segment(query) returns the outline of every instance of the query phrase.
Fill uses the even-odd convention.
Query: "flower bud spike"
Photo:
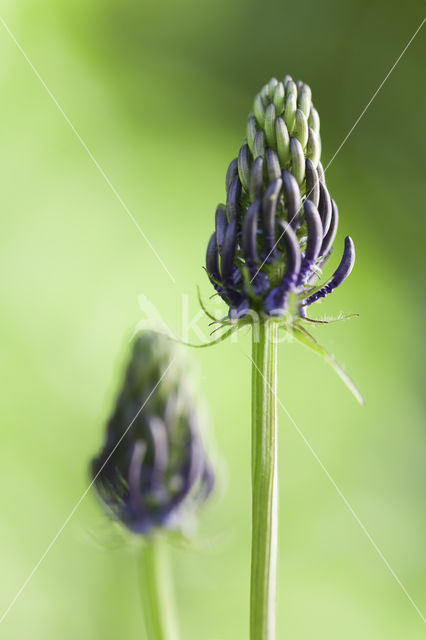
[[[242,186],[239,178],[237,174],[232,181],[227,194],[226,211],[227,209],[227,217],[229,221],[234,220],[240,220],[240,202]]]
[[[238,160],[238,174],[242,185],[245,191],[248,192],[250,183],[250,175],[251,161],[250,150],[248,144],[244,144],[241,148],[239,153]]]
[[[329,194],[327,189],[321,181],[319,191],[320,194],[318,210],[320,214],[322,222],[323,230],[323,236],[325,237],[329,229],[331,221],[332,211],[331,202]]]
[[[265,112],[264,102],[263,104],[262,98],[260,94],[258,94],[255,99],[253,108],[255,117],[259,127],[263,128],[264,124]]]
[[[253,155],[254,152],[254,142],[257,130],[256,118],[254,116],[250,116],[248,120],[247,127],[247,142],[249,146],[250,150]]]
[[[260,156],[264,157],[265,153],[265,133],[263,129],[259,129],[261,130],[258,130],[255,137],[254,144],[253,155],[255,159]]]
[[[295,177],[287,170],[283,170],[282,176],[284,195],[284,201],[287,212],[287,220],[293,229],[300,227],[300,218],[301,202],[300,191]]]
[[[275,130],[275,126],[276,112],[275,105],[272,103],[268,105],[265,114],[265,131],[266,141],[269,147],[276,147]]]
[[[276,86],[274,92],[273,98],[273,102],[275,106],[277,116],[278,115],[282,115],[284,108],[284,101],[285,91],[283,83],[279,82]]]
[[[265,251],[267,255],[266,262],[274,262],[275,258],[275,253],[274,249],[275,241],[275,225],[278,201],[282,188],[282,179],[278,178],[271,183],[268,187],[263,198],[262,205],[262,226],[264,234],[264,241]]]
[[[264,169],[264,162],[262,157],[258,156],[255,160],[253,164],[251,172],[250,185],[250,197],[251,201],[258,200],[262,198],[264,189],[264,181],[263,177]]]
[[[285,168],[290,158],[290,138],[287,127],[284,121],[281,117],[278,117],[275,122],[275,132],[277,144],[277,151],[280,162],[281,167]]]
[[[308,139],[308,125],[306,117],[303,111],[297,108],[295,118],[295,127],[293,133],[294,137],[298,139],[304,151],[306,147]]]
[[[226,209],[222,204],[217,207],[216,211],[215,220],[215,226],[216,240],[219,253],[220,253],[223,242],[227,224]]]
[[[330,280],[327,284],[318,291],[306,299],[304,305],[308,306],[319,299],[325,297],[336,289],[350,274],[353,268],[355,261],[355,249],[354,244],[349,235],[345,239],[345,243],[343,255],[340,263]]]
[[[321,145],[320,140],[318,136],[312,128],[309,128],[307,147],[307,154],[312,161],[315,167],[317,166],[320,158],[321,152]]]
[[[319,136],[320,132],[320,121],[319,116],[317,111],[312,104],[311,107],[308,119],[308,123],[309,125],[315,133]]]
[[[330,226],[327,233],[324,238],[320,253],[322,255],[326,255],[330,250],[332,246],[337,232],[339,216],[338,212],[338,208],[334,200],[331,198],[331,204],[332,210],[331,221]]]
[[[304,114],[308,118],[310,114],[312,95],[311,88],[306,84],[302,83],[298,93],[298,99],[297,103],[299,108]]]
[[[238,160],[236,157],[230,164],[227,171],[226,176],[225,184],[226,188],[227,193],[233,180],[238,174]]]
[[[290,147],[292,166],[292,172],[298,184],[300,185],[303,183],[305,175],[305,158],[302,146],[300,142],[297,138],[293,137],[290,140]]]
[[[148,330],[136,336],[122,387],[113,412],[109,420],[103,447],[91,465],[92,482],[110,515],[136,534],[149,535],[159,529],[183,530],[188,514],[204,501],[212,489],[212,472],[198,432],[198,417],[196,408],[185,384],[186,370],[177,360],[168,337]],[[175,400],[170,407],[170,399]]]
[[[306,189],[306,198],[312,201],[315,206],[318,207],[319,201],[319,180],[317,172],[311,160],[307,157],[305,165]]]
[[[285,76],[282,83],[273,78],[261,88],[254,101],[254,111],[249,113],[246,135],[239,152],[238,159],[232,162],[227,177],[226,219],[223,212],[217,214],[216,230],[216,250],[218,257],[214,255],[214,245],[209,249],[212,268],[218,260],[220,279],[214,281],[219,294],[229,305],[228,318],[237,320],[240,311],[245,317],[252,311],[264,316],[273,314],[273,304],[279,303],[279,315],[284,314],[288,296],[291,301],[289,321],[294,327],[299,314],[305,314],[303,299],[314,295],[322,289],[326,293],[327,281],[322,281],[322,269],[332,253],[338,222],[338,211],[328,192],[320,159],[321,147],[319,115],[313,105],[310,87],[301,81],[294,82],[290,76]],[[276,246],[277,227],[287,222],[292,229],[288,235],[296,239],[299,257],[298,278],[288,264],[291,240]],[[227,226],[234,220],[235,244],[223,242],[230,231]],[[225,243],[225,255],[222,259]]]
[[[307,274],[309,273],[315,261],[319,255],[323,239],[323,231],[321,219],[318,211],[314,204],[308,199],[304,203],[304,217],[307,227],[307,243],[298,278],[298,286],[305,284]]]
[[[272,148],[267,148],[265,156],[266,162],[266,166],[268,177],[269,183],[275,180],[281,176],[281,169],[277,153]]]

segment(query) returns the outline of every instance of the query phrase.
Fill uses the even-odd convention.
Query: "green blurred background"
[[[286,2],[110,0],[11,0],[3,2],[0,14],[174,276],[171,281],[6,30],[0,23],[1,143],[0,152],[2,349],[1,437],[0,604],[5,610],[86,488],[88,460],[100,445],[103,427],[113,401],[128,336],[143,316],[137,297],[144,293],[178,332],[182,322],[182,294],[188,294],[191,314],[198,311],[195,286],[200,283],[205,299],[211,292],[202,268],[216,204],[224,198],[224,173],[244,137],[244,123],[254,94],[269,77],[288,73],[309,83],[321,117],[324,165],[328,162],[422,20],[423,2],[375,2],[371,0]],[[359,320],[315,329],[315,336],[345,364],[364,392],[368,404],[362,409],[322,361],[296,345],[283,344],[280,351],[280,398],[420,609],[426,610],[425,485],[424,251],[426,231],[424,199],[426,93],[424,83],[426,27],[418,35],[327,172],[328,183],[341,211],[338,247],[349,232],[357,247],[357,265],[349,281],[312,314],[360,312]],[[280,411],[280,502],[279,639],[423,639],[424,623],[286,415]],[[224,472],[221,490],[202,515],[195,549],[173,548],[183,640],[234,640],[248,636],[248,604],[250,501],[250,393],[249,338],[191,354],[198,367]],[[134,551],[108,523],[91,494],[85,498],[0,626],[1,638],[142,639]]]

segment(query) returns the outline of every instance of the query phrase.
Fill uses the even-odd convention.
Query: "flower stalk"
[[[153,535],[141,549],[140,567],[141,596],[147,637],[151,640],[179,640],[179,635],[170,567],[168,555],[167,542],[162,535]]]
[[[274,640],[276,624],[276,593],[278,517],[277,423],[276,399],[277,381],[277,336],[279,324],[271,319],[260,319],[257,331],[253,329],[252,362],[252,389],[253,393],[252,412],[252,546],[251,569],[250,618],[250,640]]]

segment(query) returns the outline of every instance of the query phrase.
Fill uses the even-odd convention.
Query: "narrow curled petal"
[[[216,211],[215,220],[215,225],[216,239],[219,252],[220,253],[223,242],[227,224],[226,208],[222,204],[217,207]]]
[[[309,200],[305,200],[304,205],[305,220],[307,225],[307,244],[305,252],[305,257],[310,261],[314,261],[319,255],[322,243],[322,225],[320,216],[318,211],[314,204]]]
[[[278,200],[282,189],[282,179],[278,178],[271,183],[268,187],[263,198],[262,205],[262,224],[264,239],[265,250],[268,256],[267,261],[272,261],[273,259],[271,255],[269,255],[273,249],[275,244],[275,225]]]
[[[250,197],[252,201],[254,201],[262,198],[264,186],[263,179],[263,169],[264,163],[263,158],[260,156],[255,159],[253,164],[251,172],[250,185]]]
[[[277,220],[277,226],[278,238],[277,242],[279,247],[284,249],[286,253],[286,272],[285,276],[293,278],[298,274],[301,264],[301,255],[298,240],[296,234],[289,223],[286,223],[281,220]]]
[[[250,167],[251,163],[250,150],[248,144],[244,144],[241,148],[238,157],[238,174],[242,185],[245,191],[249,192],[250,176]]]
[[[318,209],[321,217],[323,229],[323,235],[325,236],[328,231],[330,226],[332,213],[331,200],[327,189],[321,181],[320,183],[320,193],[319,204]]]
[[[327,284],[318,291],[307,298],[304,305],[308,306],[319,299],[324,297],[333,292],[350,274],[353,268],[355,261],[355,249],[354,244],[351,238],[348,235],[345,239],[345,243],[343,255],[340,264]]]
[[[329,252],[332,246],[337,232],[339,216],[338,211],[337,205],[333,199],[331,199],[332,213],[330,226],[326,235],[323,240],[320,254],[325,255]]]
[[[227,195],[227,200],[226,204],[227,216],[229,221],[234,220],[239,220],[241,211],[240,210],[240,203],[242,184],[237,174],[233,180],[230,185]]]
[[[206,267],[209,277],[213,279],[217,284],[221,279],[219,269],[217,238],[216,233],[213,233],[208,244],[206,255]]]
[[[306,277],[309,273],[315,261],[319,255],[323,238],[321,218],[317,209],[313,203],[309,200],[305,200],[304,205],[304,216],[307,227],[307,243],[299,274],[298,283],[299,286],[305,283]]]
[[[249,208],[245,216],[242,231],[242,248],[246,261],[248,267],[251,274],[257,270],[257,229],[260,207],[260,201],[255,201]]]
[[[226,188],[226,193],[229,189],[231,184],[234,179],[238,174],[238,161],[236,157],[230,164],[227,171],[226,176],[225,184]]]
[[[281,176],[281,169],[279,161],[277,154],[274,149],[268,148],[265,155],[267,173],[269,181],[271,182],[275,180]]]
[[[306,198],[312,201],[315,206],[318,207],[319,201],[319,181],[317,172],[310,158],[307,158],[305,167],[306,181]]]
[[[281,283],[279,286],[269,292],[265,299],[264,306],[267,313],[274,316],[281,316],[285,313],[289,294],[293,286],[297,280],[301,264],[301,256],[297,236],[289,224],[278,220],[277,225],[278,237],[277,244],[285,251],[286,261],[286,271]]]
[[[232,280],[234,268],[234,262],[237,238],[237,222],[234,218],[229,224],[226,230],[222,248],[221,261],[221,272],[223,283],[227,287],[232,284]]]
[[[287,212],[287,219],[293,228],[297,228],[299,226],[300,218],[301,202],[300,191],[295,177],[288,171],[284,170],[282,173],[282,177],[284,193],[285,198],[284,199]]]

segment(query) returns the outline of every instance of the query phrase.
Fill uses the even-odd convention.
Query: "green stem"
[[[141,592],[143,607],[143,612],[148,640],[178,640],[179,635],[175,611],[174,597],[167,548],[167,541],[158,535],[150,538],[141,550],[140,575],[141,583]]]
[[[252,549],[251,572],[250,621],[250,640],[274,640],[276,625],[276,579],[278,516],[277,436],[276,400],[277,378],[277,345],[278,325],[272,321],[263,320],[257,325],[258,333],[253,328],[253,348],[252,391],[254,395],[252,405]]]

